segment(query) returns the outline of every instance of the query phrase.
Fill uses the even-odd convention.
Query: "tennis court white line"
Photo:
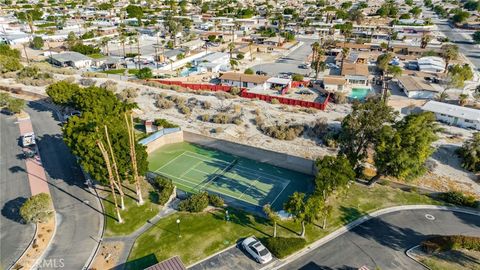
[[[201,161],[198,162],[193,166],[180,175],[180,177],[182,177],[188,173],[189,172],[193,170],[195,170],[193,169],[201,163],[203,162]]]
[[[202,190],[206,185],[207,185],[214,179],[218,176],[218,177],[222,177],[223,175],[223,174],[228,167],[236,161],[232,161],[232,162],[228,164],[228,165],[223,168],[222,167],[220,172],[219,174],[217,169],[217,172],[216,170],[214,174],[208,182],[201,187]]]
[[[185,152],[182,153],[165,164],[156,170],[154,171],[156,172],[160,170],[168,165],[177,159],[181,156],[185,154]]]
[[[283,188],[277,195],[274,199],[270,204],[271,205],[273,205],[278,198],[283,192],[290,183],[290,181],[288,181],[288,182]]]
[[[262,174],[267,177],[272,179],[282,181],[282,182],[291,181],[286,178],[281,177],[277,176],[257,170],[246,167],[240,165],[236,165],[232,170],[236,170],[236,168],[240,168],[246,171],[250,171],[250,174],[252,174],[256,176],[256,174]],[[231,164],[226,161],[214,158],[211,158],[207,156],[200,154],[188,151],[186,151],[186,156],[193,158],[200,159],[207,162],[214,160],[218,161],[222,163],[228,163],[227,167]],[[202,158],[198,156],[207,157],[209,158]],[[195,154],[193,155],[189,155],[190,153]]]
[[[238,199],[241,199],[246,192],[253,186],[255,186],[255,185],[258,181],[258,179],[254,179],[256,180],[251,184],[250,185],[247,189],[243,192],[242,193]]]

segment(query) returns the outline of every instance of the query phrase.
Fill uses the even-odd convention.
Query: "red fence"
[[[271,102],[272,99],[276,99],[282,104],[312,108],[324,110],[328,104],[330,96],[330,93],[328,95],[323,103],[313,102],[281,97],[279,96],[272,96],[248,92],[246,88],[242,88],[241,97],[246,98],[263,100],[264,101]],[[220,91],[229,92],[232,87],[230,86],[226,86],[210,84],[203,84],[185,83],[177,81],[158,80],[154,79],[150,81],[153,81],[168,85],[176,85],[194,90],[216,91]],[[308,82],[296,82],[300,85],[304,83],[308,84]]]
[[[298,88],[300,85],[304,87],[308,86],[310,82],[308,81],[292,81],[291,83],[291,87],[294,88]]]

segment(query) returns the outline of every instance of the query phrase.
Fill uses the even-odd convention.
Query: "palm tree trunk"
[[[138,174],[136,157],[135,146],[135,139],[133,131],[133,118],[131,114],[130,115],[130,121],[128,120],[127,113],[125,113],[125,119],[127,124],[127,128],[129,136],[130,148],[130,153],[133,170],[133,176],[135,184],[136,191],[138,199],[138,203],[139,205],[143,205],[144,203]]]
[[[273,237],[275,238],[277,234],[277,223],[278,222],[274,221],[274,228]]]
[[[322,229],[326,229],[327,225],[327,216],[325,215],[323,219],[323,222]]]
[[[104,124],[106,138],[112,160],[113,166],[113,172],[114,172],[117,183],[116,182],[115,186],[119,192],[120,196],[121,205],[121,209],[124,210],[125,209],[124,198],[124,194],[120,177],[113,150],[110,140],[107,126],[105,125]]]

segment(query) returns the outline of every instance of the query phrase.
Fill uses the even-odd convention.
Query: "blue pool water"
[[[189,69],[186,68],[181,71],[179,75],[182,77],[186,77],[190,75],[198,72],[198,69],[195,67],[191,67],[193,68],[187,68]]]
[[[357,100],[364,100],[370,92],[372,92],[373,91],[369,88],[352,88],[352,90],[349,96],[349,98]]]

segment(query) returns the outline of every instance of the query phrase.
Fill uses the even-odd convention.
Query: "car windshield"
[[[268,254],[268,251],[265,249],[261,249],[260,251],[259,249],[259,254],[260,256],[264,256]]]

